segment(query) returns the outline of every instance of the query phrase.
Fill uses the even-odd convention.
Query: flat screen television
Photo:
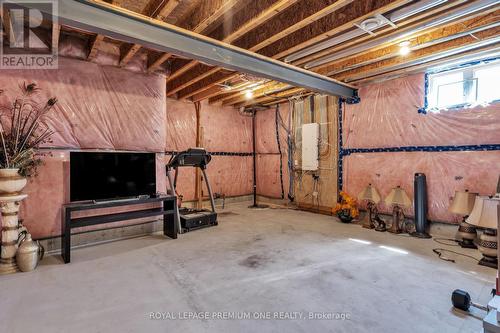
[[[105,152],[70,152],[70,201],[100,200],[136,197],[142,195],[154,195],[156,192],[156,168],[155,163],[156,159],[154,153]]]

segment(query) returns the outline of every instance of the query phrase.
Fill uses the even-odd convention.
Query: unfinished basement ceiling
[[[239,0],[138,0],[105,1],[115,6],[171,24],[211,38],[345,82],[354,84],[424,69],[455,58],[464,53],[471,57],[477,56],[487,57],[500,52],[499,2],[494,0],[463,1],[427,0],[416,1],[402,0],[391,1],[385,0],[263,0],[259,1]],[[310,90],[245,74],[135,45],[80,31],[81,37],[89,47],[87,60],[93,61],[96,53],[114,53],[117,58],[115,65],[142,71],[163,71],[167,73],[167,93],[168,97],[196,101],[208,99],[210,103],[220,103],[237,107],[259,104],[268,105],[287,100],[291,97],[312,94]],[[60,42],[78,33],[70,27],[62,26]],[[404,57],[399,54],[400,42],[407,42],[411,52]],[[253,98],[248,97],[248,91],[252,91]]]

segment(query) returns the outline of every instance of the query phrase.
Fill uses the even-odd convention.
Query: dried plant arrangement
[[[52,109],[57,102],[55,97],[49,99],[43,103],[37,102],[36,97],[40,90],[35,83],[28,84],[24,83],[19,87],[21,93],[15,99],[12,103],[0,106],[0,137],[1,141],[0,168],[17,169],[18,167],[20,176],[29,177],[36,175],[37,167],[42,164],[42,156],[39,152],[40,145],[45,143],[50,142],[50,137],[54,132],[43,122],[46,116]],[[4,94],[4,90],[0,90],[0,94]]]

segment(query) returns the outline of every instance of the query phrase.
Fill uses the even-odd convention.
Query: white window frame
[[[426,73],[426,87],[425,92],[426,108],[431,111],[436,112],[442,110],[459,109],[500,102],[500,99],[489,101],[478,101],[479,91],[481,84],[478,78],[473,76],[476,70],[489,67],[500,67],[500,59],[496,59],[494,60],[480,63],[468,66],[462,66],[434,72]],[[464,97],[466,102],[439,107],[439,89],[444,86],[463,82],[463,92],[468,95]],[[459,72],[463,74],[464,80],[460,81],[452,82],[440,85],[436,90],[433,86],[433,79],[451,74]],[[470,91],[472,87],[475,91]],[[433,105],[434,102],[437,105]]]

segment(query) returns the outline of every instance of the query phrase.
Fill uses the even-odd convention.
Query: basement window
[[[486,105],[490,103],[500,101],[500,62],[497,61],[493,63],[482,63],[454,69],[447,70],[427,75],[427,82],[428,86],[426,90],[427,108],[434,111],[458,108],[471,107],[479,105]]]

